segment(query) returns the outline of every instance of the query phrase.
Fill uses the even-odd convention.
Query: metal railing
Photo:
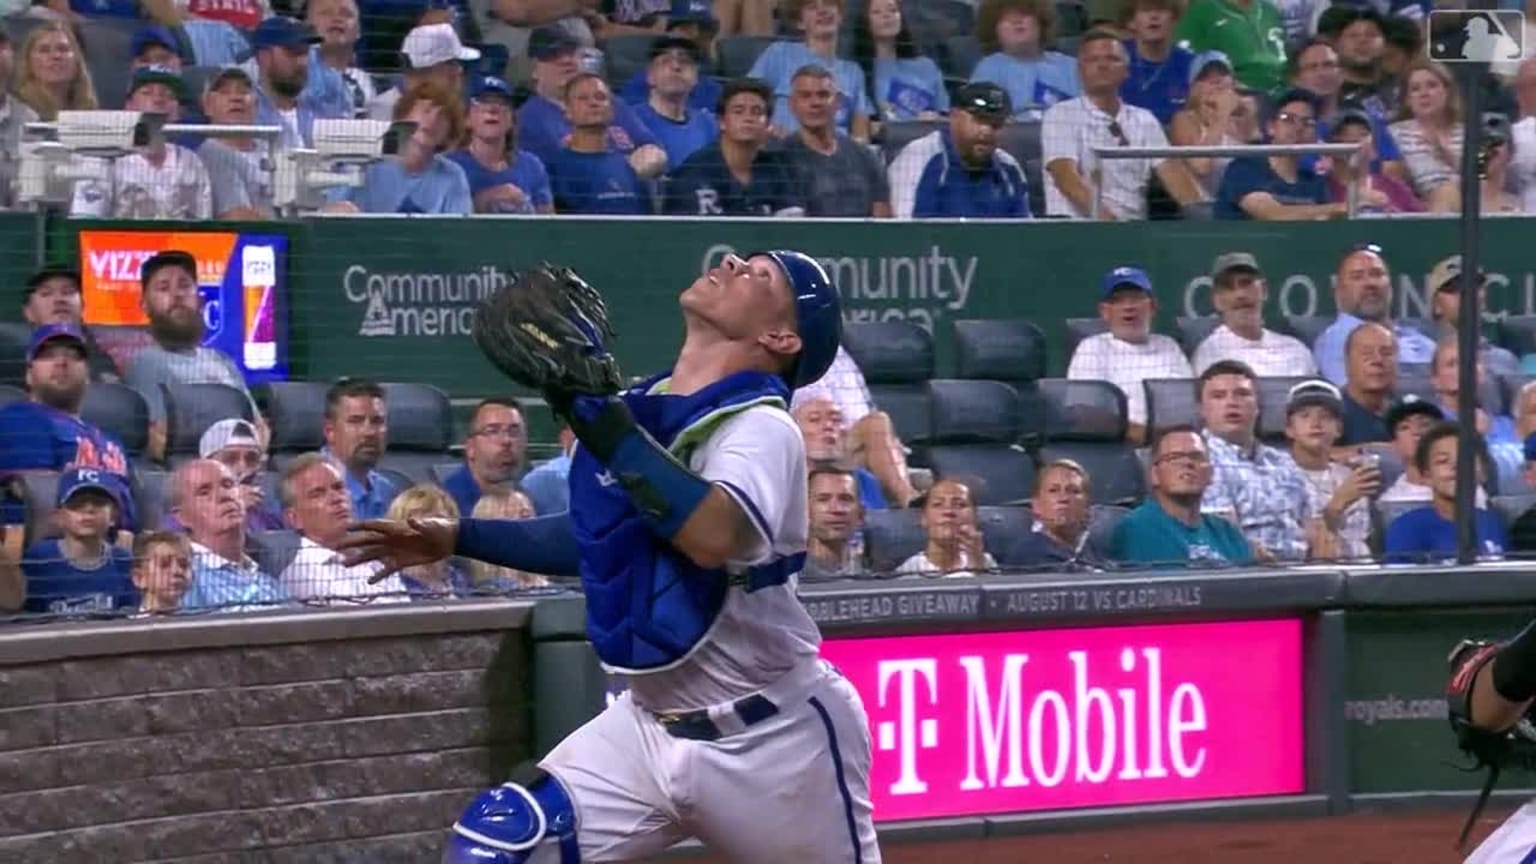
[[[1308,144],[1278,145],[1169,146],[1149,147],[1094,145],[1093,152],[1100,160],[1163,158],[1235,158],[1245,156],[1293,156],[1314,155],[1359,157],[1364,142],[1350,143],[1318,143]],[[1357,216],[1360,192],[1360,182],[1365,172],[1356,172],[1354,178],[1349,184],[1346,198],[1348,218]],[[1092,173],[1093,195],[1091,218],[1097,220],[1100,216],[1102,193],[1101,173],[1097,169]]]
[[[283,132],[282,127],[275,125],[202,124],[172,123],[153,127],[163,134],[172,135],[188,134],[216,138],[228,138],[251,137],[272,140],[280,138]],[[54,122],[40,121],[27,123],[23,128],[26,133],[37,135],[55,134],[60,126]]]

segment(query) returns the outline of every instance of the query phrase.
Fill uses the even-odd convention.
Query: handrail
[[[267,139],[278,139],[283,133],[283,127],[275,125],[233,124],[196,124],[176,123],[159,126],[160,131],[167,134],[193,134],[208,137],[255,137]],[[56,132],[59,126],[56,122],[39,121],[26,123],[23,131],[30,133]]]
[[[1271,144],[1250,145],[1132,146],[1096,145],[1092,148],[1095,156],[1102,159],[1165,158],[1234,158],[1244,156],[1264,156],[1337,155],[1358,156],[1365,142],[1347,143],[1331,143],[1317,142],[1309,144],[1277,145]],[[1360,178],[1358,174],[1350,184],[1347,197],[1347,217],[1352,218],[1357,214]],[[1095,220],[1099,219],[1101,204],[1101,186],[1099,173],[1096,169],[1093,176],[1094,190],[1091,217]]]

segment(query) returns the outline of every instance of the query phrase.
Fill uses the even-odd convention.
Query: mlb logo
[[[1430,12],[1430,37],[1428,48],[1430,59],[1446,63],[1468,62],[1485,63],[1517,62],[1524,57],[1524,15],[1519,11],[1496,10],[1436,10]]]

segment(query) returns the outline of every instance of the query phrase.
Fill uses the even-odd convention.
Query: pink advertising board
[[[874,748],[871,783],[877,821],[887,821],[1300,793],[1304,786],[1302,623],[1297,619],[827,640],[822,653],[854,683],[866,705]]]

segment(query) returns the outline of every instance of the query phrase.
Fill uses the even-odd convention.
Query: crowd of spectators
[[[1026,218],[1129,220],[1178,217],[1265,220],[1325,219],[1346,216],[1351,188],[1362,214],[1452,213],[1460,208],[1461,92],[1446,67],[1427,58],[1429,0],[803,0],[536,0],[438,0],[415,7],[372,0],[224,3],[48,1],[12,10],[0,35],[0,204],[13,203],[22,126],[66,111],[122,106],[179,122],[276,126],[278,137],[176,135],[149,143],[59,193],[73,215],[153,219],[260,218],[273,215],[273,166],[284,150],[309,146],[317,118],[371,118],[416,124],[398,152],[370,165],[362,186],[330,189],[323,207],[331,212],[653,214],[723,217]],[[1536,190],[1536,61],[1496,63],[1485,79],[1482,207],[1488,213],[1524,213]],[[1357,144],[1356,157],[1100,158],[1103,148],[1316,143]]]

